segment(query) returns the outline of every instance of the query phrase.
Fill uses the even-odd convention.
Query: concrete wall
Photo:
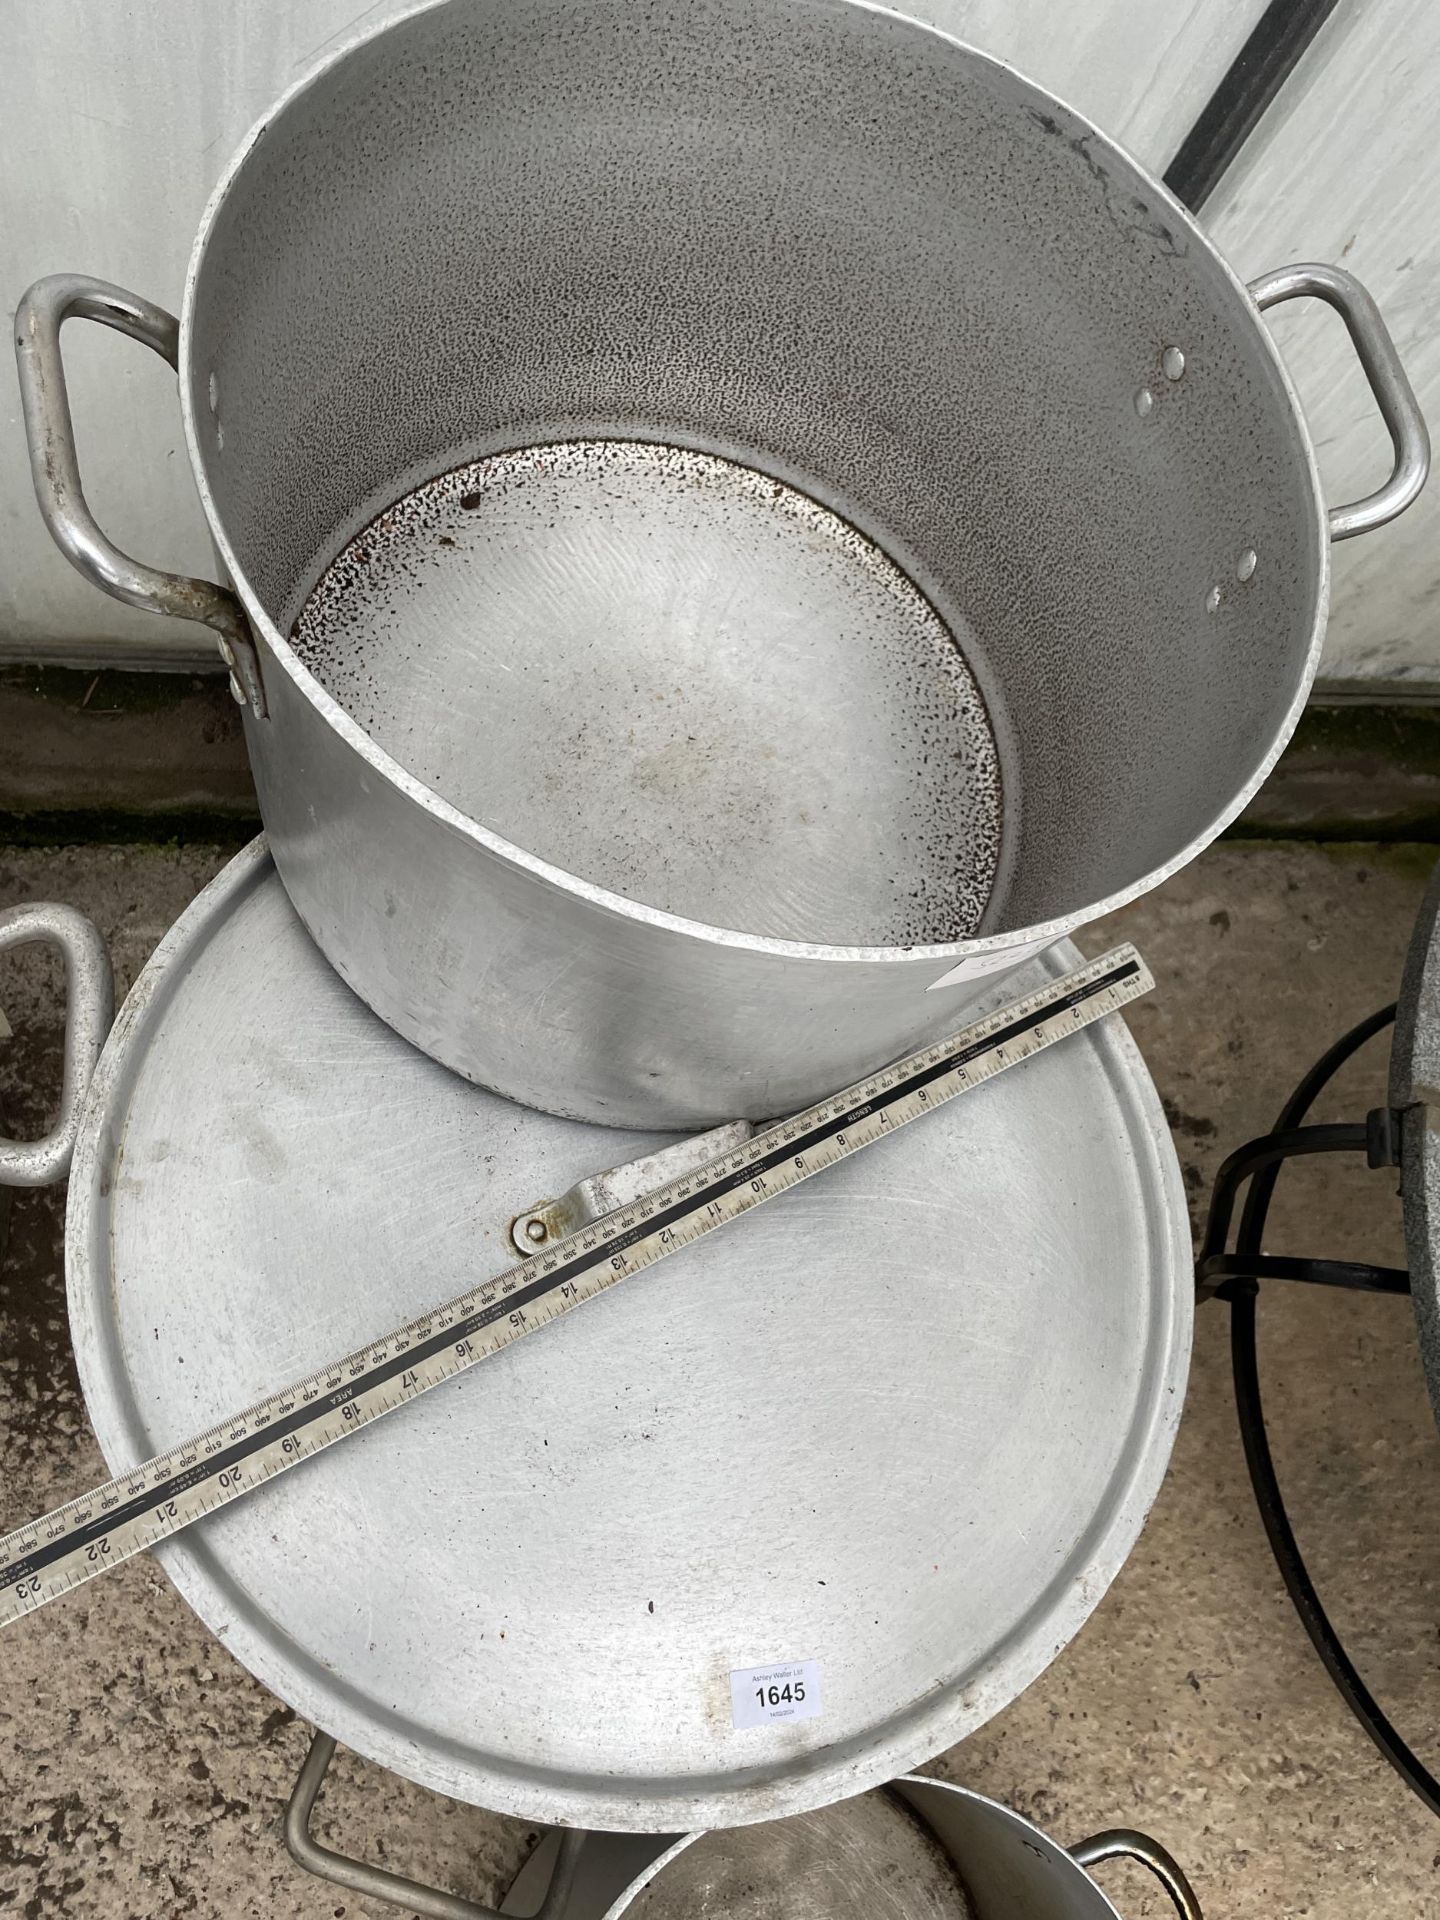
[[[190,245],[208,194],[238,141],[273,100],[355,25],[376,25],[409,9],[402,0],[360,9],[350,0],[0,0],[0,294],[8,313],[31,280],[57,269],[91,272],[178,310]],[[212,573],[214,561],[190,477],[173,377],[158,357],[106,329],[73,323],[65,332],[67,368],[87,498],[110,536],[146,563]],[[0,652],[10,657],[139,664],[215,657],[202,628],[133,611],[101,596],[61,559],[39,519],[28,470],[13,369],[0,361]]]
[[[407,9],[408,0],[382,0],[357,11],[353,0],[0,0],[0,296],[9,311],[30,280],[59,268],[92,272],[175,308],[191,239],[207,194],[240,136],[281,91],[352,31],[372,29]],[[1161,172],[1261,11],[1260,0],[1023,0],[918,0],[911,10],[1007,59],[1091,116]],[[147,562],[200,572],[211,568],[208,541],[191,487],[172,378],[155,356],[101,328],[68,327],[67,356],[83,471],[96,515],[117,541]],[[55,552],[37,517],[23,448],[13,374],[0,363],[0,657],[122,664],[186,663],[211,656],[202,630],[125,609],[89,588]],[[1258,235],[1259,265],[1285,253],[1325,251],[1297,216],[1302,232],[1294,245]],[[1395,10],[1404,0],[1372,0],[1375,11]]]

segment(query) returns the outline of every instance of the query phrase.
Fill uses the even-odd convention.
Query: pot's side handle
[[[1071,1858],[1084,1869],[1111,1858],[1132,1858],[1147,1866],[1161,1882],[1182,1920],[1204,1920],[1199,1901],[1184,1872],[1167,1850],[1150,1837],[1131,1829],[1112,1829],[1098,1833],[1068,1849]]]
[[[41,513],[55,542],[79,572],[106,593],[146,611],[196,620],[214,629],[237,699],[261,716],[266,709],[256,650],[241,603],[233,592],[217,584],[148,567],[121,552],[100,529],[86,503],[81,484],[60,341],[62,323],[71,316],[95,320],[149,346],[173,367],[178,367],[178,321],[164,309],[105,281],[78,274],[54,274],[35,282],[23,296],[16,311],[16,349],[21,397],[33,478]]]
[[[585,1832],[570,1828],[560,1835],[545,1893],[538,1906],[507,1899],[499,1912],[328,1847],[316,1839],[310,1830],[313,1811],[337,1747],[335,1737],[316,1731],[285,1811],[283,1831],[288,1851],[299,1865],[321,1878],[373,1900],[393,1905],[410,1914],[426,1916],[426,1920],[499,1920],[515,1911],[528,1909],[532,1920],[563,1920],[571,1899]]]
[[[56,904],[34,904],[0,910],[0,952],[35,940],[58,947],[66,963],[67,1013],[60,1112],[52,1131],[33,1143],[0,1137],[0,1185],[37,1188],[61,1180],[68,1171],[79,1127],[84,1099],[111,1024],[113,1009],[113,978],[104,939],[87,917],[72,907]]]
[[[1329,509],[1328,521],[1331,540],[1339,540],[1372,530],[1399,515],[1420,494],[1430,467],[1430,441],[1424,417],[1376,303],[1364,287],[1346,271],[1327,264],[1302,263],[1272,271],[1249,284],[1249,291],[1261,311],[1297,297],[1316,297],[1330,304],[1342,317],[1390,435],[1396,456],[1392,473],[1384,485],[1355,504]]]

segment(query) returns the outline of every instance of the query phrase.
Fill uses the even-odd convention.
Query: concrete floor
[[[1139,1547],[1085,1629],[1028,1693],[934,1769],[1016,1806],[1066,1843],[1117,1822],[1148,1828],[1189,1867],[1210,1920],[1386,1918],[1440,1911],[1440,1826],[1411,1798],[1349,1718],[1298,1627],[1269,1558],[1244,1471],[1229,1388],[1227,1309],[1201,1309],[1190,1393],[1171,1472]],[[278,1818],[307,1745],[308,1731],[206,1635],[146,1558],[6,1634],[0,1671],[0,1916],[361,1916],[391,1911],[305,1876],[283,1853]],[[1224,1151],[1268,1127],[1295,1078],[1333,1036],[1393,995],[1433,849],[1230,844],[1216,849],[1163,890],[1086,936],[1088,951],[1129,936],[1146,952],[1161,990],[1132,1013],[1133,1027],[1167,1101],[1196,1213]],[[1440,1768],[1440,1444],[1421,1381],[1408,1302],[1272,1287],[1261,1304],[1261,1361],[1279,1466],[1319,1584],[1379,1699],[1432,1765]],[[0,1283],[0,1529],[102,1477],[68,1355],[61,1267],[61,1197],[17,1195]],[[436,1798],[343,1754],[316,1823],[321,1836],[480,1899],[497,1898],[527,1844],[526,1828]],[[108,935],[122,987],[221,855],[100,848],[0,854],[0,904],[48,896],[86,908]],[[1272,1219],[1272,1247],[1404,1261],[1394,1177],[1335,1162],[1285,1175]],[[0,962],[0,1001],[17,1034],[0,1045],[0,1088],[15,1132],[39,1130],[58,1068],[59,969],[35,953]],[[1321,1115],[1355,1117],[1383,1097],[1383,1045],[1350,1068]],[[1107,1867],[1100,1877],[1127,1918],[1170,1911],[1138,1869]]]

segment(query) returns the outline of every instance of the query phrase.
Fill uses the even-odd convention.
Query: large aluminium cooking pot
[[[410,1040],[474,1080],[553,1111],[628,1125],[688,1126],[793,1109],[950,1026],[974,984],[1166,877],[1231,820],[1270,769],[1307,695],[1325,626],[1329,540],[1379,525],[1415,497],[1429,462],[1424,424],[1372,301],[1335,268],[1289,268],[1245,289],[1171,195],[1079,116],[1002,65],[906,18],[846,0],[447,0],[349,47],[284,98],[248,138],[211,199],[192,253],[181,320],[108,284],[59,275],[30,290],[17,317],[23,397],[40,505],[69,558],[110,593],[216,627],[234,675],[273,856],[306,926],[352,987]],[[65,397],[58,329],[74,313],[130,332],[176,363],[189,453],[230,588],[160,574],[119,554],[84,508]],[[1326,516],[1305,425],[1259,309],[1303,293],[1340,309],[1396,446],[1394,472],[1377,493]]]

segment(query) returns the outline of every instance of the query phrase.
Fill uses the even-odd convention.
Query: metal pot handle
[[[340,1852],[316,1840],[309,1829],[313,1811],[336,1750],[335,1738],[317,1729],[283,1816],[286,1847],[296,1863],[315,1875],[365,1897],[395,1905],[408,1914],[425,1916],[427,1920],[499,1920],[517,1910],[508,1897],[500,1912]],[[569,1901],[585,1834],[572,1828],[560,1835],[551,1875],[540,1906],[530,1908],[532,1920],[561,1920]]]
[[[1199,1901],[1184,1872],[1168,1851],[1151,1838],[1133,1829],[1112,1829],[1098,1833],[1068,1849],[1071,1858],[1084,1869],[1111,1858],[1132,1858],[1147,1866],[1161,1882],[1182,1920],[1204,1920]]]
[[[23,296],[16,311],[16,349],[21,397],[33,478],[41,513],[55,542],[77,570],[103,591],[142,610],[200,621],[217,632],[220,655],[230,670],[232,691],[259,716],[266,712],[258,657],[241,603],[233,592],[217,584],[148,567],[123,554],[100,529],[86,504],[81,484],[60,341],[60,327],[70,316],[95,320],[147,345],[178,370],[178,321],[167,311],[110,283],[80,274],[55,274],[35,282]]]
[[[1327,264],[1303,263],[1275,270],[1249,283],[1249,293],[1262,311],[1296,297],[1318,297],[1333,307],[1343,319],[1391,438],[1396,458],[1391,476],[1383,486],[1354,504],[1328,510],[1330,538],[1337,541],[1374,529],[1399,515],[1420,494],[1430,467],[1430,443],[1424,417],[1376,303],[1363,286],[1346,271]]]
[[[0,1138],[0,1184],[28,1188],[49,1185],[64,1178],[69,1169],[86,1093],[113,1017],[113,977],[103,937],[83,913],[61,904],[34,904],[0,910],[0,952],[36,940],[56,946],[64,956],[67,984],[67,1014],[60,1112],[52,1132],[34,1142]]]

